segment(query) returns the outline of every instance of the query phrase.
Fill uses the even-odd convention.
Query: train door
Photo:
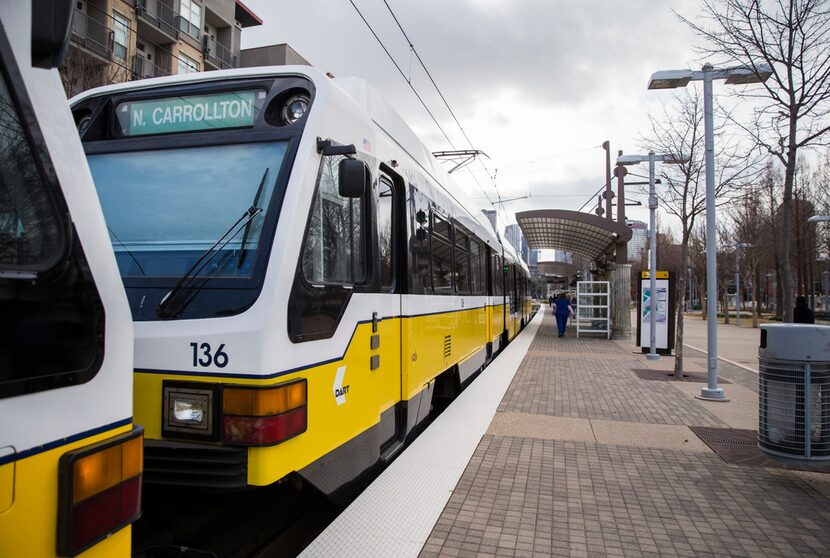
[[[401,344],[402,329],[401,312],[401,295],[406,281],[404,240],[406,236],[403,197],[404,185],[402,179],[388,167],[381,166],[375,198],[376,220],[376,235],[380,296],[383,300],[383,313],[379,322],[373,322],[373,331],[371,340],[372,359],[380,359],[376,377],[380,398],[381,428],[380,437],[382,459],[389,460],[402,448],[405,432],[403,410]]]

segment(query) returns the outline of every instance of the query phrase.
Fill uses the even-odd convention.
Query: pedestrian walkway
[[[703,384],[692,381],[652,381],[637,376],[662,378],[674,364],[670,357],[650,362],[630,343],[575,337],[572,331],[558,339],[554,319],[549,311],[507,348],[525,342],[527,349],[465,467],[449,490],[438,488],[441,511],[426,511],[430,487],[442,478],[444,455],[454,455],[456,441],[408,449],[400,459],[415,459],[418,451],[428,452],[436,468],[414,473],[420,467],[394,472],[392,466],[380,479],[382,489],[362,500],[360,513],[344,512],[329,540],[352,539],[339,555],[458,556],[830,556],[830,475],[777,468],[728,464],[695,435],[691,427],[756,429],[757,425],[757,375],[737,366],[718,366],[730,403],[695,400]],[[475,418],[457,415],[449,417],[463,432]],[[432,525],[427,537],[410,527],[415,522]],[[311,545],[306,555],[322,555],[327,547]],[[419,509],[416,521],[403,516],[406,507]],[[402,541],[395,549],[374,545],[378,541]],[[380,521],[365,516],[373,513],[392,517]],[[484,378],[498,378],[488,370],[470,388]],[[407,486],[416,483],[415,497]]]

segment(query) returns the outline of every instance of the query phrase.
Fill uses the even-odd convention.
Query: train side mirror
[[[60,66],[69,43],[74,3],[70,0],[32,0],[31,35],[31,55],[33,67],[48,69],[56,68]]]
[[[350,158],[345,158],[339,162],[339,181],[338,186],[340,195],[347,198],[360,198],[368,191],[370,184],[370,173],[366,164],[361,160]]]

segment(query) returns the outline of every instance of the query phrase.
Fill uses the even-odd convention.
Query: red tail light
[[[307,385],[305,379],[267,388],[224,387],[223,392],[223,442],[254,446],[274,445],[304,432],[307,427]]]
[[[75,556],[115,531],[135,521],[140,516],[141,502],[141,482],[143,467],[143,429],[137,427],[130,433],[90,446],[64,454],[59,462],[59,505],[57,553],[62,556]]]

